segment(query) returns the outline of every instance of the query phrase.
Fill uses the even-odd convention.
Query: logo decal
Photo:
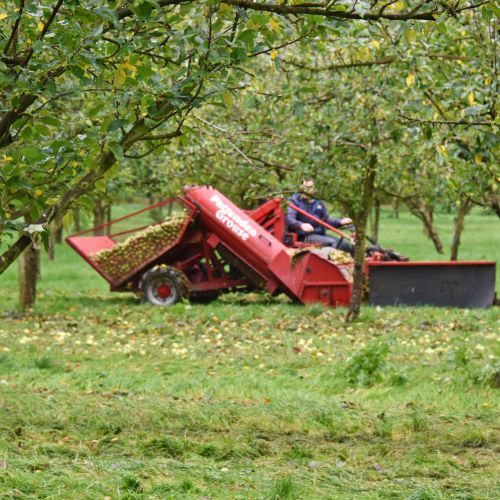
[[[256,230],[252,227],[249,221],[237,214],[223,201],[222,201],[218,195],[213,195],[210,199],[218,209],[215,215],[218,220],[219,220],[244,241],[248,240],[250,236],[256,237],[257,233]]]

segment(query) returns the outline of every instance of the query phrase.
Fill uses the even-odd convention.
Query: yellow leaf
[[[479,153],[474,156],[474,160],[476,164],[480,164],[482,160],[482,158],[480,154]]]
[[[2,20],[8,17],[8,15],[4,13],[1,13],[0,16],[0,20]]]
[[[43,193],[44,192],[40,189],[36,189],[34,192],[34,196],[37,198],[41,196]]]
[[[271,18],[269,22],[269,27],[274,31],[278,34],[281,30],[280,24],[273,18]]]
[[[73,223],[73,214],[71,211],[67,211],[69,212],[66,212],[62,219],[62,223],[65,229],[70,229]]]
[[[410,29],[406,31],[405,30],[404,36],[406,40],[407,41],[411,43],[411,42],[415,42],[417,39],[417,33],[414,29]]]
[[[258,30],[260,27],[260,25],[251,19],[250,18],[247,24],[248,29],[253,30]]]
[[[135,76],[137,72],[137,67],[134,65],[128,62],[123,62],[125,63],[120,64],[120,68],[132,74],[132,76]]]
[[[477,102],[475,99],[475,96],[473,91],[472,91],[468,94],[467,98],[469,105],[472,106],[478,103]]]
[[[401,0],[400,0],[393,4],[393,9],[397,11],[402,11],[405,7],[405,2]]]
[[[228,108],[232,107],[234,101],[231,93],[227,91],[223,91],[221,94],[222,99],[226,107],[228,107]]]
[[[491,78],[487,77],[486,76],[484,83],[487,86],[491,85],[492,81]]]
[[[7,156],[3,158],[3,162],[7,163],[13,160],[13,157]]]
[[[40,32],[43,31],[45,24],[41,21],[39,21],[37,25],[38,29]]]
[[[413,73],[410,73],[406,78],[406,83],[408,87],[410,87],[415,84],[416,79],[416,75],[413,71]]]
[[[274,49],[270,52],[270,56],[272,61],[276,60],[276,59],[278,56],[278,50]]]
[[[233,13],[234,7],[231,5],[221,4],[219,7],[219,12],[227,17],[233,17]]]
[[[355,53],[357,58],[360,62],[364,62],[368,61],[372,59],[372,56],[370,51],[368,47],[364,46],[357,49]]]
[[[458,65],[462,65],[463,63],[463,61],[461,59],[457,59],[456,61]]]
[[[120,68],[119,67],[115,73],[114,79],[114,83],[113,83],[115,87],[121,87],[125,80],[127,76],[126,72],[122,69]]]
[[[441,153],[444,156],[448,157],[448,151],[446,147],[446,145],[440,144],[442,145],[437,145],[436,148],[440,154]]]
[[[369,42],[369,44],[378,50],[379,50],[381,46],[379,41],[375,40],[373,40]]]

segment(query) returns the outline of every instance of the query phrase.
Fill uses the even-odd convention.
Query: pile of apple
[[[339,250],[334,250],[336,251],[331,251],[328,255],[328,259],[334,263],[338,265],[350,265],[354,263],[353,259],[351,255],[343,251]]]
[[[172,244],[178,237],[180,232],[186,221],[188,214],[185,211],[172,215],[159,224],[152,225],[134,234],[126,240],[117,244],[116,246],[110,249],[104,249],[91,256],[92,260],[109,276],[115,280],[125,277],[148,261],[156,257]]]

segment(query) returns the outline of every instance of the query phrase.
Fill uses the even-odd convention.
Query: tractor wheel
[[[140,286],[144,300],[154,305],[161,306],[170,306],[185,298],[188,298],[190,293],[189,281],[183,273],[175,268],[167,266],[158,266],[149,270],[142,276]]]

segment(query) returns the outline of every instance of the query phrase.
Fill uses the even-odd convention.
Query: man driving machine
[[[332,236],[326,234],[325,227],[289,205],[287,213],[287,224],[288,230],[297,234],[299,241],[333,247],[353,255],[354,251],[352,244],[345,239]],[[313,179],[306,178],[302,180],[300,191],[293,194],[288,201],[299,209],[332,226],[338,228],[352,224],[351,218],[334,218],[330,217],[323,201],[314,198],[315,190],[315,183]]]

